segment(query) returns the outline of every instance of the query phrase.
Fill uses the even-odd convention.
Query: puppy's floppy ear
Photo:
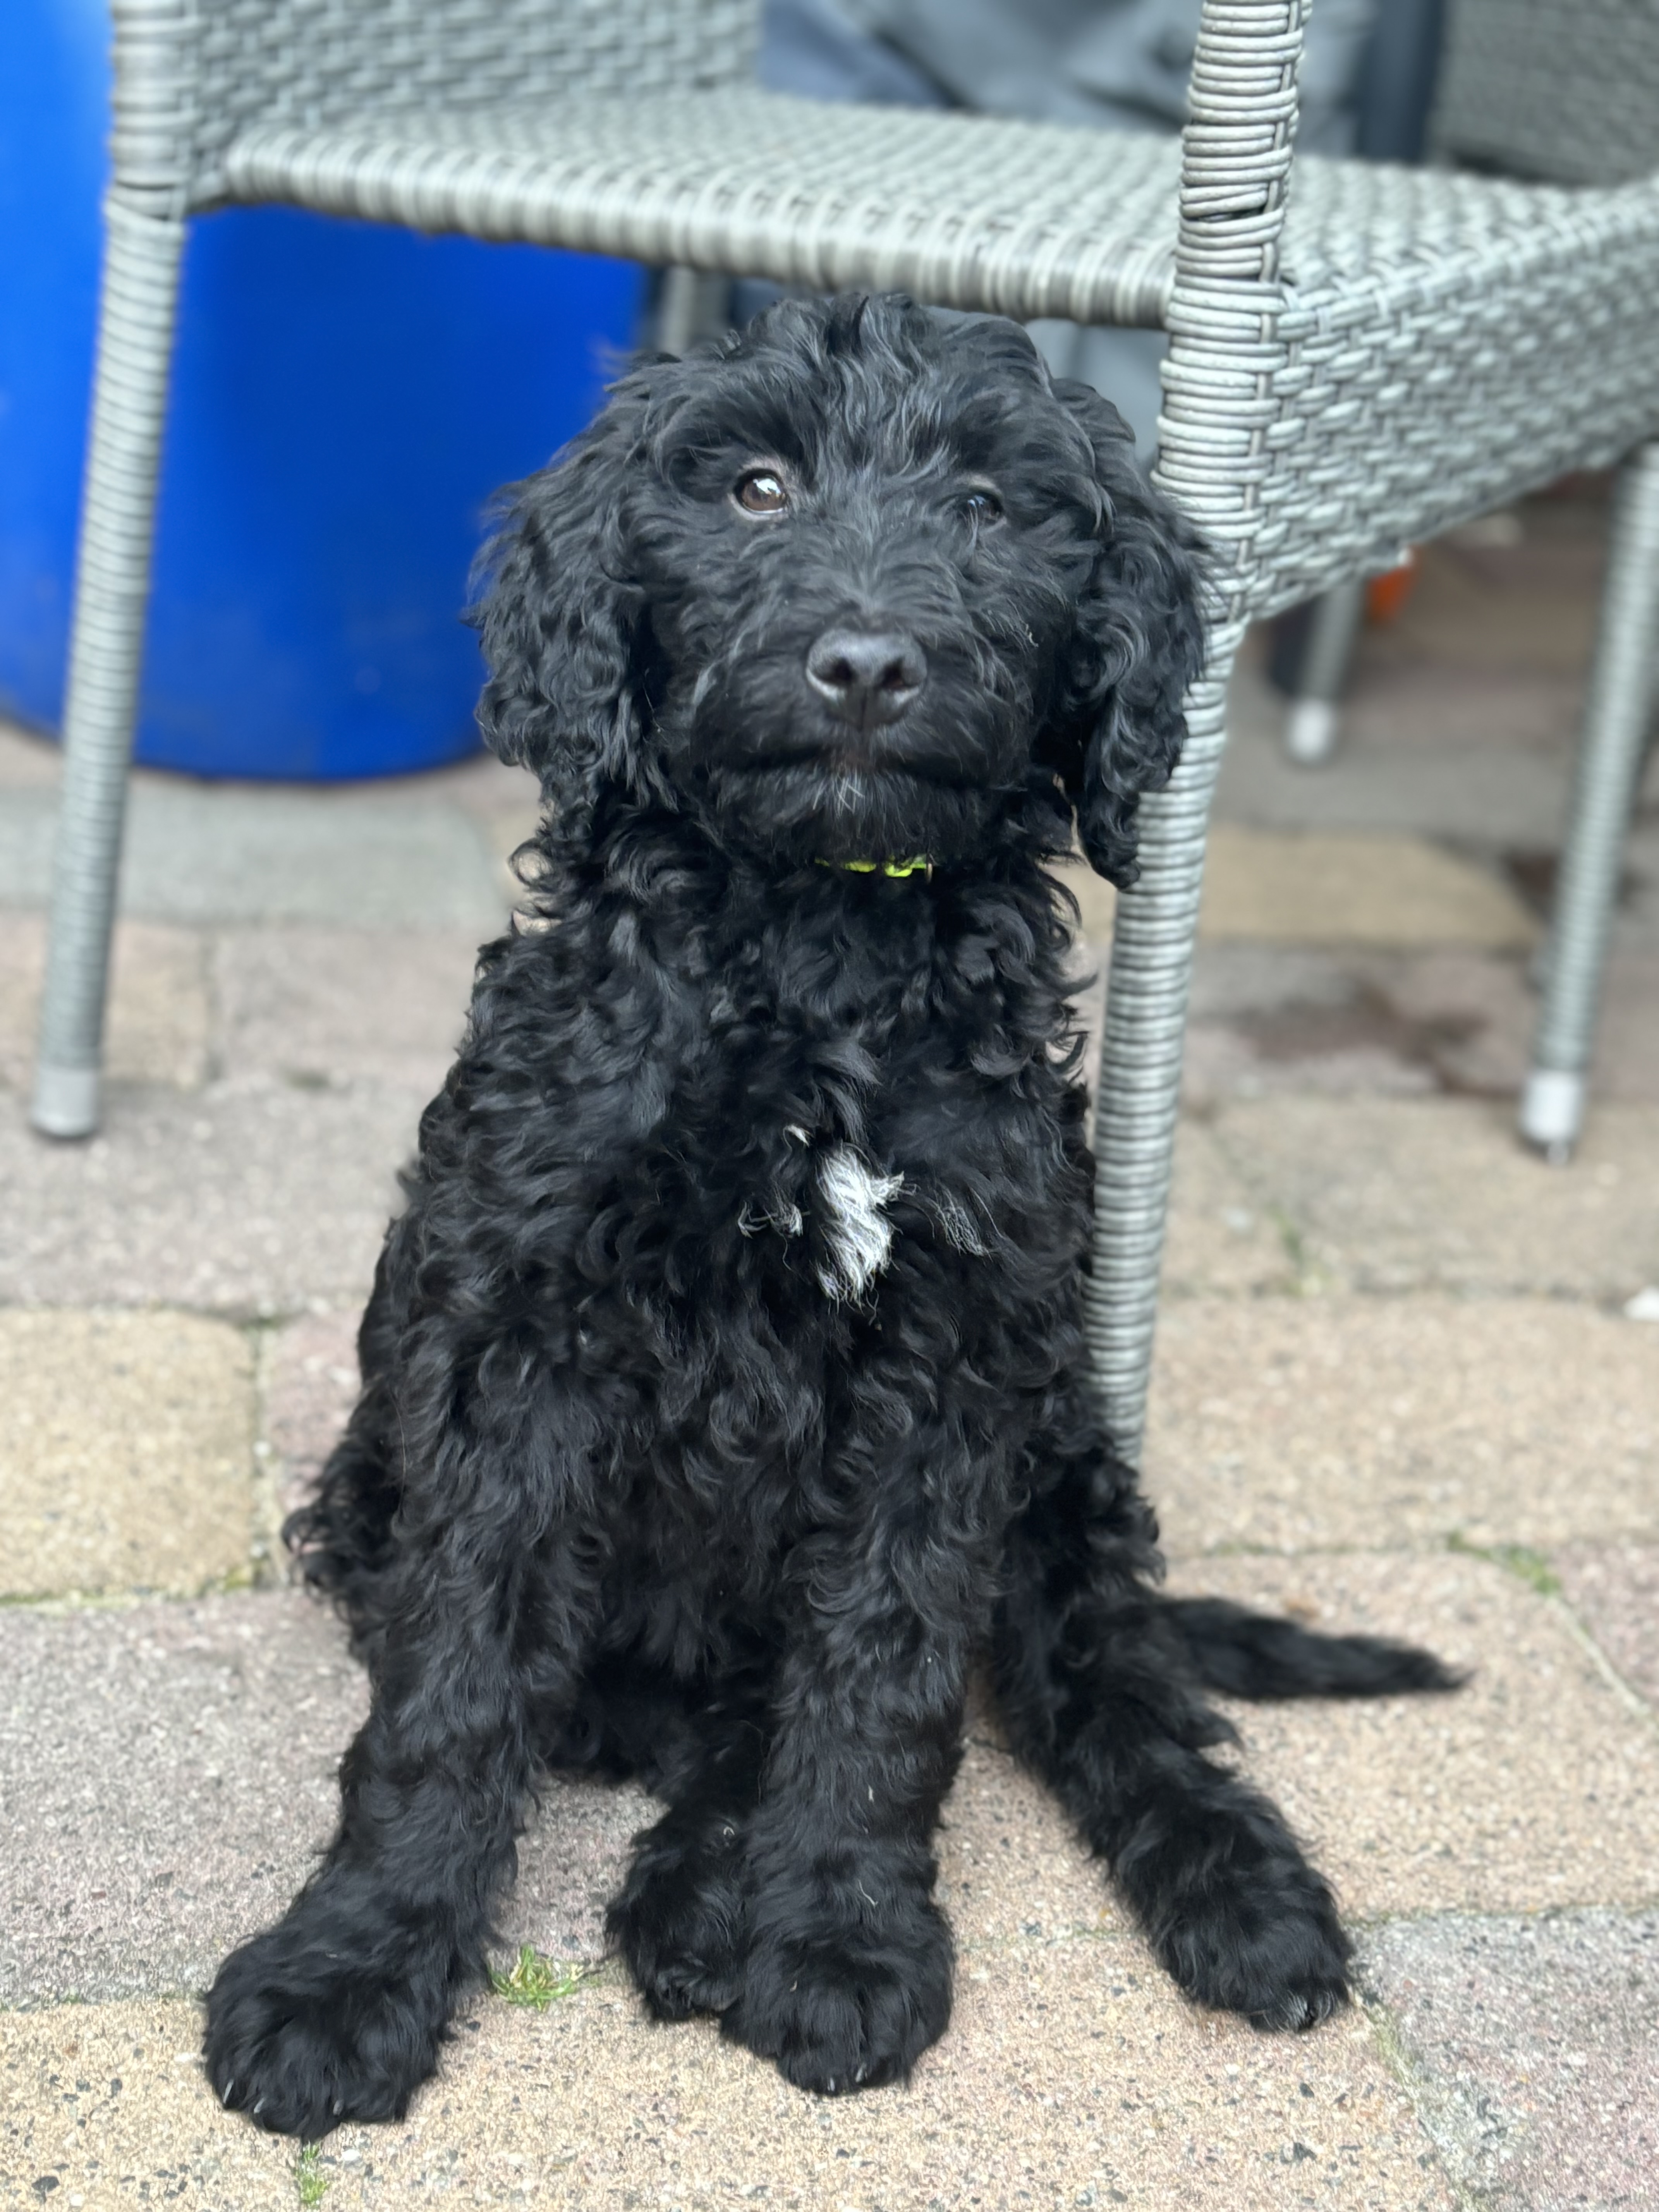
[[[1087,385],[1056,381],[1054,391],[1079,422],[1092,450],[1097,557],[1078,605],[1066,680],[1054,724],[1052,757],[1075,810],[1079,839],[1093,867],[1121,888],[1135,881],[1136,817],[1140,794],[1164,785],[1178,760],[1186,730],[1182,699],[1202,665],[1204,645],[1195,537],[1173,507],[1150,487],[1136,465],[1130,432],[1115,410]]]
[[[617,386],[606,407],[550,466],[504,492],[498,510],[504,520],[474,570],[475,602],[467,618],[480,630],[488,672],[477,714],[485,740],[503,760],[534,769],[558,817],[573,824],[586,821],[607,782],[634,787],[647,773],[641,742],[647,716],[635,649],[642,619],[643,594],[632,575],[624,529],[625,493],[643,428],[646,379],[637,371]]]

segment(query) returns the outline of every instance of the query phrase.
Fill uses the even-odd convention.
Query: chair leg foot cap
[[[82,1139],[95,1133],[100,1119],[100,1072],[98,1067],[41,1066],[37,1072],[31,1114],[33,1127],[42,1134],[57,1139]]]
[[[1334,702],[1312,698],[1303,698],[1293,701],[1287,717],[1285,732],[1285,749],[1289,758],[1300,766],[1317,766],[1328,762],[1335,752],[1339,729],[1339,709]]]
[[[1518,1120],[1522,1135],[1554,1164],[1564,1164],[1570,1158],[1582,1127],[1586,1096],[1585,1079],[1581,1075],[1555,1070],[1534,1069],[1529,1073],[1522,1095]]]

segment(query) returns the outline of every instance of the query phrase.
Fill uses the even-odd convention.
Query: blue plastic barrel
[[[615,362],[634,340],[642,276],[631,264],[453,238],[434,239],[278,208],[232,209],[194,220],[186,255],[158,516],[156,556],[137,747],[139,760],[211,776],[333,780],[410,771],[458,757],[477,744],[471,714],[481,674],[476,640],[458,621],[490,493],[539,465],[589,418]],[[108,93],[108,20],[102,0],[0,0],[0,713],[49,731],[60,721],[79,486],[94,344]]]

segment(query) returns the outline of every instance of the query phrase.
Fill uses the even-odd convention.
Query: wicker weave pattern
[[[1295,219],[1285,226],[1287,283],[1275,331],[1283,352],[1266,381],[1259,502],[1249,536],[1237,542],[1240,589],[1255,611],[1294,604],[1342,575],[1389,565],[1402,543],[1422,539],[1571,468],[1610,463],[1659,428],[1659,182],[1603,193],[1528,192],[1518,219],[1471,239],[1426,246],[1407,239],[1390,267],[1389,185],[1400,183],[1401,202],[1422,204],[1424,182],[1399,171],[1381,173],[1366,270],[1357,277],[1331,273],[1304,284]],[[1296,181],[1317,195],[1322,166],[1310,162]]]
[[[1571,466],[1613,459],[1656,426],[1651,361],[1659,344],[1659,185],[1594,193],[1528,187],[1468,176],[1308,160],[1297,167],[1288,206],[1246,223],[1218,216],[1220,189],[1190,198],[1188,251],[1260,258],[1262,237],[1283,223],[1279,274],[1255,294],[1249,460],[1230,444],[1233,510],[1209,519],[1241,611],[1291,605],[1344,574],[1389,565],[1400,546]],[[428,228],[551,243],[819,287],[903,287],[944,305],[1098,322],[1178,326],[1173,307],[1180,169],[1176,148],[1158,140],[955,115],[907,117],[902,136],[884,109],[832,108],[750,90],[376,116],[343,130],[258,127],[228,149],[226,190]],[[1253,156],[1281,191],[1289,141]],[[1237,268],[1219,268],[1230,317],[1242,304]],[[1172,453],[1180,495],[1191,501],[1198,488]],[[1206,321],[1217,303],[1200,289],[1188,312]],[[1572,376],[1560,374],[1561,334],[1572,333]]]
[[[253,124],[317,128],[372,114],[556,99],[578,93],[605,96],[710,88],[749,77],[758,39],[758,0],[113,0],[118,58],[114,149],[119,188],[143,195],[153,213],[180,215],[221,196],[224,149]]]
[[[908,114],[896,132],[890,109],[834,106],[750,90],[361,118],[349,132],[258,128],[232,146],[226,159],[226,189],[237,197],[289,199],[332,211],[496,238],[518,238],[818,287],[905,288],[942,305],[1151,325],[1161,323],[1173,277],[1179,149],[1175,143],[953,115]]]
[[[1450,12],[1431,139],[1443,155],[1492,163],[1514,173],[1590,185],[1616,183],[1659,169],[1659,8],[1655,0],[1457,0]]]

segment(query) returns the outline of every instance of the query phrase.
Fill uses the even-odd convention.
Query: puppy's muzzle
[[[920,646],[906,633],[895,629],[865,629],[841,625],[823,632],[809,649],[805,667],[808,683],[836,718],[863,732],[896,722],[907,711],[927,682],[927,661]]]

